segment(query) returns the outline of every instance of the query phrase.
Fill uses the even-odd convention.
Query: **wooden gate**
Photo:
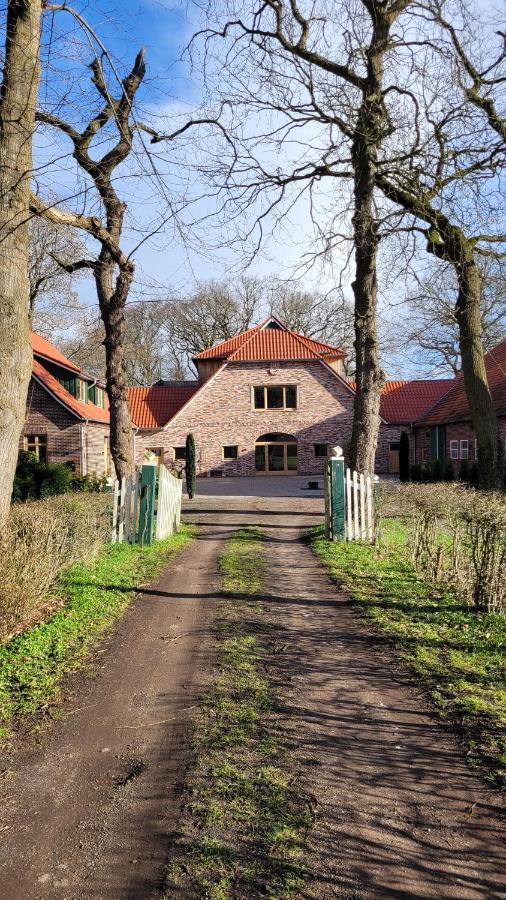
[[[379,481],[378,476],[367,476],[345,467],[341,447],[336,447],[327,463],[325,483],[325,507],[326,535],[329,540],[338,541],[345,540],[349,541],[356,540],[373,541],[375,536],[376,498],[377,485]]]
[[[182,481],[176,478],[162,465],[158,468],[152,465],[146,465],[132,477],[115,482],[113,486],[113,519],[111,539],[113,543],[126,541],[130,543],[151,544],[154,539],[163,539],[179,529],[180,522],[182,491]]]

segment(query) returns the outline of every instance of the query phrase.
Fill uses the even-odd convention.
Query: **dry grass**
[[[109,495],[71,495],[67,494],[13,506],[6,528],[0,538],[0,640],[6,640],[26,627],[45,618],[49,610],[49,591],[63,570],[77,562],[93,558],[109,535],[111,499]],[[53,597],[52,608],[56,605]]]

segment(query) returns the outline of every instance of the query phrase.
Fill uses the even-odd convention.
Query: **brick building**
[[[452,381],[450,388],[439,401],[420,417],[414,430],[417,462],[428,462],[437,459],[453,461],[457,470],[463,460],[476,461],[477,457],[476,437],[471,423],[471,414],[465,390],[463,377],[461,375]],[[488,383],[499,424],[500,437],[506,450],[506,340],[504,340],[485,355],[485,361]]]
[[[194,358],[199,381],[178,383],[160,383],[152,387],[130,388],[130,404],[132,419],[137,430],[135,441],[137,463],[147,458],[183,468],[186,435],[192,431],[196,442],[198,475],[219,475],[317,474],[322,472],[329,447],[340,445],[347,451],[351,437],[354,389],[343,374],[344,351],[292,332],[273,316],[260,325],[204,351]],[[381,422],[376,468],[379,473],[398,472],[398,445],[401,430],[409,431],[414,454],[414,422],[448,390],[452,382],[445,381],[386,382],[381,401]]]
[[[34,357],[32,375],[28,392],[26,421],[20,441],[20,449],[31,451],[42,461],[64,463],[78,474],[108,474],[111,469],[109,446],[109,420],[108,403],[103,384],[87,375],[74,363],[66,358],[46,339],[34,333],[31,337]]]

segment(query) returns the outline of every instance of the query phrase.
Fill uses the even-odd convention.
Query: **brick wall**
[[[23,449],[23,435],[45,435],[47,442],[47,462],[62,463],[72,463],[73,470],[81,475],[82,451],[82,433],[84,433],[86,450],[85,455],[87,473],[94,472],[101,476],[104,472],[104,438],[110,432],[107,426],[92,423],[84,424],[68,411],[41,386],[32,379],[30,383],[27,402],[27,414],[19,449]]]
[[[255,440],[264,433],[283,432],[296,436],[298,445],[298,470],[300,474],[314,474],[323,472],[324,460],[314,457],[314,443],[327,443],[331,446],[340,445],[346,450],[350,441],[353,409],[353,395],[327,368],[317,361],[304,363],[287,362],[231,364],[205,385],[199,393],[163,430],[154,434],[139,434],[136,439],[136,455],[138,464],[142,461],[144,448],[163,448],[164,463],[171,464],[174,459],[174,447],[184,445],[187,434],[193,431],[197,450],[197,472],[204,475],[212,469],[221,469],[228,475],[251,475],[255,473],[254,456]],[[294,410],[252,410],[251,390],[254,385],[273,385],[296,384],[298,389],[298,408]],[[238,445],[238,459],[226,461],[222,459],[222,448],[226,445]]]
[[[405,431],[408,435],[410,443],[410,463],[414,462],[414,436],[413,429],[407,425],[395,425],[381,424],[379,430],[375,469],[378,474],[389,474],[389,459],[390,443],[399,443],[401,432]]]
[[[445,446],[446,458],[450,460],[450,441],[459,441],[459,459],[454,459],[453,461],[457,469],[460,463],[460,440],[468,440],[468,458],[470,462],[476,461],[475,446],[475,433],[470,422],[455,422],[446,425],[446,437]],[[422,427],[416,429],[416,452],[417,462],[430,462],[431,458],[431,428]],[[503,445],[506,440],[506,416],[500,416],[498,421],[501,438]]]

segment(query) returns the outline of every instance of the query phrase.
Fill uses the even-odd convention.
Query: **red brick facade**
[[[444,426],[445,430],[445,457],[453,462],[457,471],[463,458],[467,458],[471,464],[476,461],[476,444],[474,431],[470,422],[458,422],[448,423]],[[421,463],[431,461],[431,426],[420,426],[415,429],[416,435],[416,462]],[[504,447],[506,443],[506,416],[499,416],[498,420],[501,439]],[[452,442],[458,442],[458,446],[453,446],[453,457],[452,453]],[[465,440],[467,443],[467,457],[465,456],[466,450]]]
[[[323,471],[324,460],[315,456],[314,444],[341,445],[346,452],[350,440],[353,409],[353,392],[324,364],[316,360],[298,361],[253,362],[229,363],[203,386],[160,432],[136,435],[136,457],[139,464],[142,460],[145,448],[162,449],[164,462],[170,466],[174,460],[174,447],[182,447],[189,432],[194,434],[197,451],[197,474],[207,474],[214,470],[221,470],[227,475],[255,475],[255,443],[262,434],[276,432],[287,433],[296,437],[298,448],[298,474],[315,474]],[[297,385],[298,399],[295,410],[254,410],[252,400],[252,391],[255,386]],[[223,460],[223,446],[238,446],[238,455],[236,460]]]
[[[92,474],[103,475],[105,470],[104,440],[108,442],[109,426],[96,423],[80,421],[37,382],[32,379],[29,389],[27,404],[27,415],[20,443],[20,449],[24,449],[24,436],[35,435],[45,436],[47,444],[47,462],[68,463],[77,474]]]

